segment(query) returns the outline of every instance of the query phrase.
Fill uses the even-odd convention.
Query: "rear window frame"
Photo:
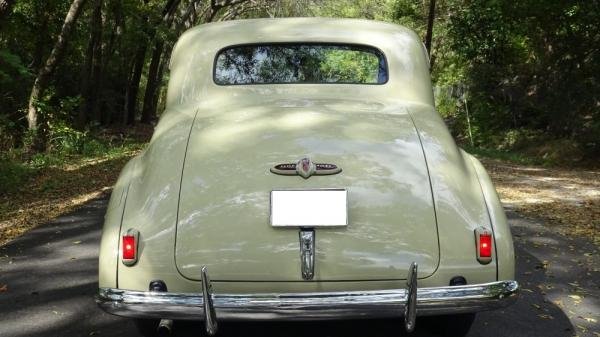
[[[356,43],[336,42],[326,42],[295,41],[291,42],[258,42],[234,44],[221,48],[216,52],[213,61],[212,80],[215,85],[224,87],[233,86],[244,86],[267,85],[341,85],[356,85],[379,86],[385,85],[389,82],[391,73],[390,74],[389,65],[386,54],[379,48],[372,45]],[[217,63],[218,57],[226,50],[241,47],[264,46],[287,46],[311,45],[318,46],[343,46],[372,49],[378,52],[382,57],[387,75],[385,81],[380,83],[352,83],[346,82],[342,83],[338,82],[280,82],[258,83],[231,83],[227,84],[223,83],[218,83],[216,79]]]

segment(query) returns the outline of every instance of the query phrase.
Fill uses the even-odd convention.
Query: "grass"
[[[108,160],[120,158],[126,156],[131,152],[138,151],[144,146],[144,143],[131,141],[114,147],[106,147],[101,151],[85,154],[76,154],[57,152],[40,153],[35,155],[26,161],[19,160],[19,154],[13,153],[9,155],[5,154],[0,157],[0,195],[17,193],[22,189],[27,187],[29,182],[45,170],[67,166],[78,166],[90,161],[99,160]]]
[[[504,161],[511,162],[516,164],[525,165],[548,166],[552,166],[556,164],[555,162],[547,158],[540,157],[528,155],[519,152],[513,151],[506,151],[489,148],[474,147],[469,145],[462,145],[461,147],[467,152],[474,155],[478,157],[482,157],[490,159],[494,159]]]
[[[24,185],[27,180],[34,174],[36,170],[22,163],[7,159],[3,160],[0,160],[0,194],[13,193],[18,191],[19,187]]]

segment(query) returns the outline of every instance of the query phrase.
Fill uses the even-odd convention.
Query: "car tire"
[[[429,317],[425,320],[427,321],[424,325],[431,327],[430,330],[435,333],[445,337],[457,337],[466,336],[469,332],[476,316],[476,313],[465,313],[467,314],[445,315],[443,316]]]
[[[135,319],[135,324],[140,334],[145,337],[158,337],[159,335],[157,331],[157,329],[159,322],[158,320],[148,319]]]

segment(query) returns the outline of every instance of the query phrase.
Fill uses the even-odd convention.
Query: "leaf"
[[[74,241],[73,244],[79,244],[83,241],[77,240],[79,241]]]
[[[569,295],[567,296],[575,300],[579,300],[579,302],[582,298],[581,296],[577,295]]]
[[[587,317],[584,317],[583,319],[588,322],[591,323],[596,323],[597,321],[596,319]]]
[[[551,315],[545,314],[538,314],[537,316],[543,319],[547,319],[552,320],[555,318]]]

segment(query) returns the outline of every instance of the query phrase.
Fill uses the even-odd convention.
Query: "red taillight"
[[[123,235],[122,250],[122,258],[125,260],[135,260],[136,256],[136,243],[135,236],[129,235],[125,235],[124,237]]]
[[[127,266],[132,266],[137,262],[138,258],[139,233],[136,229],[129,229],[122,237],[121,249],[122,263]]]
[[[491,248],[492,244],[491,239],[491,235],[487,234],[480,234],[479,245],[480,256],[483,257],[491,257]]]
[[[492,235],[492,231],[484,227],[480,227],[475,229],[476,257],[478,261],[482,264],[486,264],[490,263],[492,259],[493,239]]]

